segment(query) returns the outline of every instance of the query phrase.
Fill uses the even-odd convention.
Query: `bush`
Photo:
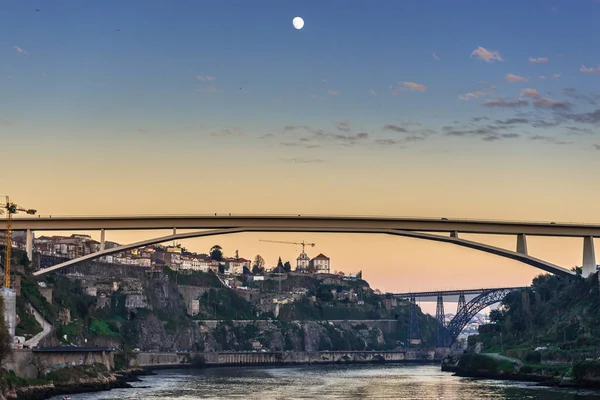
[[[542,356],[541,352],[537,351],[527,351],[524,357],[525,362],[533,364],[540,364],[541,362],[541,356]]]

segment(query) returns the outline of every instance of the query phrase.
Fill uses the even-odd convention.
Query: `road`
[[[50,333],[52,332],[53,328],[52,324],[48,321],[44,319],[40,313],[35,309],[31,307],[35,318],[38,322],[43,328],[43,331],[39,333],[30,339],[25,342],[25,345],[28,345],[30,347],[38,346],[39,342]]]

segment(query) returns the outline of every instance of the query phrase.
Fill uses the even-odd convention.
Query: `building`
[[[230,258],[226,259],[225,268],[225,273],[232,275],[242,275],[244,267],[250,269],[251,261],[243,258]]]
[[[181,269],[186,270],[199,271],[204,272],[208,272],[210,265],[212,261],[210,258],[200,255],[191,255],[187,256],[181,256]],[[218,263],[217,265],[217,271],[218,269]]]
[[[330,258],[320,253],[319,255],[310,260],[310,265],[309,263],[310,268],[314,270],[315,273],[322,273],[329,274],[330,272]]]
[[[298,256],[297,261],[296,271],[301,272],[306,272],[308,269],[310,263],[310,259],[306,253],[304,252],[303,252]]]

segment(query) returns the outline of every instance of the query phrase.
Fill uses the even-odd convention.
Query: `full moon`
[[[303,28],[304,24],[304,20],[300,17],[295,17],[292,22],[295,29],[299,30]]]

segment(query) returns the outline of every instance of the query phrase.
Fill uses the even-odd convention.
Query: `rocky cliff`
[[[57,336],[60,341],[66,334],[69,342],[86,340],[88,344],[146,351],[209,351],[248,350],[282,351],[363,350],[389,350],[402,345],[405,340],[408,314],[404,304],[393,310],[384,307],[366,284],[337,282],[328,285],[315,279],[303,276],[287,283],[304,284],[301,279],[310,280],[312,290],[317,290],[310,301],[306,297],[283,307],[282,315],[275,319],[271,312],[261,312],[260,307],[263,302],[273,301],[269,298],[247,301],[233,290],[223,287],[217,276],[211,273],[176,274],[169,269],[149,270],[128,266],[119,267],[91,263],[69,269],[66,276],[50,276],[45,278],[48,286],[53,288],[52,307],[56,308],[56,315],[68,308],[71,317],[57,323]],[[345,285],[354,285],[349,292],[360,291],[365,300],[362,305],[352,304],[349,299],[334,298],[333,293],[344,293]],[[423,321],[421,330],[428,333],[428,321]]]

